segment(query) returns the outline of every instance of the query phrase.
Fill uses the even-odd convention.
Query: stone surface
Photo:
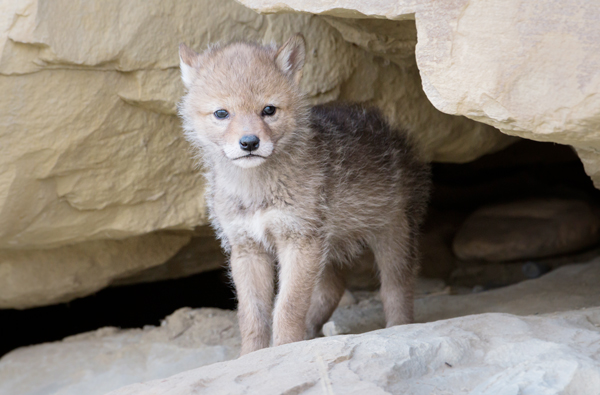
[[[459,0],[453,1],[413,0],[366,2],[352,0],[319,2],[315,1],[285,0],[269,1],[241,0],[242,3],[260,12],[287,12],[292,11],[334,15],[349,18],[362,18],[371,17],[395,20],[415,19],[418,41],[415,54],[426,95],[436,108],[446,113],[464,116],[496,127],[506,134],[542,141],[550,141],[574,146],[596,186],[600,185],[600,81],[600,9],[595,3],[571,0],[541,4],[524,0]]]
[[[431,394],[554,394],[558,393],[588,395],[596,394],[600,385],[600,308],[540,317],[521,317],[505,314],[486,314],[424,324],[400,326],[361,335],[334,337],[290,344],[249,354],[236,360],[215,364],[175,375],[165,379],[131,385],[109,393],[111,395],[180,395],[194,393],[245,394]]]
[[[578,251],[596,244],[600,241],[600,216],[597,209],[580,200],[552,199],[535,199],[481,207],[468,217],[457,232],[453,242],[453,251],[462,260],[508,261],[520,259],[548,257]]]
[[[113,328],[107,328],[69,338],[63,341],[17,349],[0,359],[0,393],[15,395],[99,395],[125,384],[162,378],[175,373],[207,364],[235,358],[239,349],[239,336],[234,312],[214,309],[182,309],[169,316],[161,327],[119,331]],[[600,258],[589,263],[561,268],[539,279],[500,289],[475,294],[451,295],[452,290],[441,281],[421,279],[417,285],[416,316],[418,322],[439,321],[428,324],[397,327],[387,333],[425,333],[438,325],[459,327],[463,325],[440,320],[471,314],[497,312],[521,315],[547,314],[556,311],[574,310],[600,305]],[[347,293],[340,306],[324,329],[325,334],[330,336],[342,333],[360,333],[384,327],[383,311],[380,300],[370,292]],[[513,317],[504,323],[497,320],[504,315],[480,315],[453,322],[475,322],[483,328],[496,327],[499,333],[511,333],[516,328],[509,323],[530,322]],[[296,344],[297,350],[307,348],[325,350],[331,344],[342,344],[351,338],[334,336],[329,343],[321,341]],[[412,371],[428,361],[419,359],[422,354],[415,352],[410,359],[402,358],[396,361],[402,367],[394,371]],[[262,355],[261,359],[276,356],[282,360],[295,361],[301,355],[294,351],[281,356],[278,348],[251,355]],[[556,344],[549,349],[548,359],[557,358],[556,349],[567,346],[568,337],[561,338],[560,330],[556,335]],[[467,355],[477,355],[486,351],[477,344],[465,345]],[[522,344],[516,336],[502,339],[507,350]],[[260,364],[265,384],[279,376]],[[431,358],[445,358],[445,345],[431,350]],[[519,333],[539,333],[539,327],[526,327]],[[518,366],[511,360],[503,360],[507,355],[500,355],[506,366]],[[362,356],[352,360],[352,365],[366,363]],[[477,359],[472,366],[482,368],[488,366]],[[211,384],[207,391],[221,389],[220,384]],[[389,346],[389,352],[395,352],[397,345],[383,342]],[[177,392],[181,390],[176,382],[168,381]],[[221,367],[222,372],[231,372],[234,367]],[[246,380],[246,376],[239,370],[240,380]],[[433,371],[432,377],[439,375],[440,371]],[[236,393],[223,389],[223,394]],[[373,355],[387,353],[375,351]],[[444,334],[434,330],[440,337]],[[420,347],[427,349],[424,342]],[[261,361],[252,360],[255,365]]]
[[[111,284],[117,279],[130,276],[138,271],[160,265],[176,254],[178,250],[189,242],[191,237],[189,232],[171,233],[165,231],[119,240],[95,240],[52,249],[36,250],[0,250],[0,308],[16,308],[20,309],[69,301],[78,297],[89,295]]]
[[[102,395],[109,391],[130,383],[166,377],[185,370],[235,358],[239,353],[240,339],[235,312],[207,308],[195,310],[184,308],[177,311],[165,319],[160,327],[122,330],[110,327],[66,338],[62,341],[19,349],[0,358],[0,393],[8,395],[68,395]]]
[[[221,248],[220,242],[216,239],[213,231],[207,226],[195,229],[188,243],[184,246],[173,256],[164,263],[150,268],[139,271],[130,276],[118,278],[110,284],[115,285],[124,285],[150,282],[174,279],[185,277],[208,271],[215,270],[225,267],[227,263],[226,257]]]
[[[592,2],[583,2],[574,0],[546,3],[541,7],[539,3],[522,0],[500,1],[461,0],[450,2],[430,1],[415,14],[419,41],[416,50],[416,56],[427,96],[439,110],[452,114],[459,114],[497,127],[504,133],[541,141],[550,141],[575,146],[588,172],[598,188],[600,181],[597,162],[600,143],[600,74],[600,8]]]
[[[393,20],[414,19],[414,13],[420,4],[425,2],[420,0],[385,1],[371,0],[320,0],[239,0],[239,2],[250,8],[262,13],[299,12],[335,16],[345,18],[375,18],[380,19],[384,18]]]
[[[533,260],[525,260],[506,262],[496,262],[464,261],[456,260],[457,266],[450,275],[448,282],[454,287],[461,287],[485,289],[492,289],[518,283],[523,281],[537,278],[553,270],[563,266],[579,263],[586,263],[600,256],[600,245],[591,249],[587,249],[579,253],[547,258],[541,258]]]
[[[493,312],[527,315],[543,314],[600,306],[600,257],[590,262],[561,267],[537,279],[525,281],[517,284],[484,292],[452,295],[450,289],[440,290],[426,297],[420,297],[415,300],[415,322],[426,322],[452,318],[465,315]],[[323,331],[326,335],[353,334],[383,328],[385,324],[383,308],[377,293],[359,292],[355,294],[359,303],[338,308],[329,322],[325,324]]]

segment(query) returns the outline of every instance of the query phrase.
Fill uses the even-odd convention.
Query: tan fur
[[[334,310],[345,289],[340,267],[348,263],[367,246],[373,249],[381,273],[383,302],[388,326],[412,322],[414,277],[418,267],[417,234],[424,212],[429,189],[428,166],[419,162],[405,134],[390,128],[377,111],[354,106],[322,107],[311,108],[298,86],[305,55],[305,44],[301,35],[296,35],[280,48],[238,43],[214,47],[199,55],[183,45],[180,49],[182,76],[188,90],[179,107],[188,140],[197,148],[205,166],[208,184],[207,199],[212,223],[230,256],[231,274],[236,287],[243,354],[268,346],[272,338],[274,346],[315,336]],[[261,141],[255,158],[239,147],[240,137],[255,134]],[[227,109],[229,117],[218,120],[214,111]],[[265,106],[276,106],[275,114],[268,116],[263,113]],[[278,269],[278,293],[275,298],[275,265]]]

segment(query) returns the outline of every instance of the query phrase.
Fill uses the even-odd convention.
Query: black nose
[[[245,135],[240,139],[239,143],[242,150],[249,151],[257,150],[259,148],[260,140],[256,135]]]

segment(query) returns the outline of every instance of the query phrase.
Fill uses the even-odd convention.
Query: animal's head
[[[293,139],[293,133],[307,117],[307,104],[298,86],[305,58],[305,42],[302,35],[296,34],[280,47],[243,43],[235,43],[220,47],[213,47],[199,55],[183,44],[180,45],[180,63],[183,81],[187,91],[180,105],[180,113],[183,119],[187,138],[194,144],[204,149],[222,155],[236,165],[245,168],[258,166],[279,150],[284,150]]]

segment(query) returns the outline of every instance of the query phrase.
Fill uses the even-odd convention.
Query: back
[[[326,182],[325,191],[327,206],[327,221],[328,233],[334,233],[340,237],[346,237],[346,233],[362,233],[388,226],[390,220],[394,221],[405,212],[410,212],[410,227],[418,228],[425,212],[430,187],[429,166],[418,159],[418,154],[406,131],[392,128],[378,110],[357,105],[339,104],[314,106],[311,112],[311,126],[316,133],[320,157],[325,167]]]

